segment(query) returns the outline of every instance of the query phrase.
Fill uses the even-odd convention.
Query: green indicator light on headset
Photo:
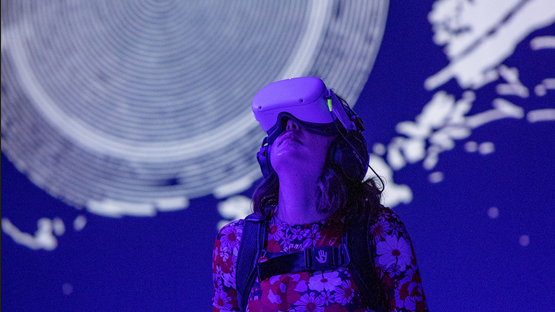
[[[330,99],[332,98],[328,99],[328,107],[330,112],[332,112],[332,99]]]

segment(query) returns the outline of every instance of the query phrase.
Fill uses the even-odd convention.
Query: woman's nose
[[[297,131],[301,129],[300,125],[293,119],[289,119],[287,120],[286,129],[288,131]]]

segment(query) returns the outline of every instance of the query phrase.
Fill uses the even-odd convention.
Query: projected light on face
[[[318,76],[337,89],[351,103],[355,102],[366,81],[379,47],[387,13],[387,1],[262,1],[153,1],[149,0],[60,2],[44,0],[33,2],[2,1],[2,152],[37,185],[52,195],[76,207],[86,207],[89,212],[112,217],[125,215],[152,216],[159,212],[186,208],[190,199],[210,194],[222,199],[246,189],[261,175],[254,156],[264,135],[252,115],[249,104],[259,87],[275,81],[296,76]],[[75,229],[82,229],[86,222],[81,219],[74,222]],[[11,235],[17,235],[17,228],[13,225]]]

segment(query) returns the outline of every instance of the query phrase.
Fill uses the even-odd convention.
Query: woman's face
[[[302,126],[292,119],[287,120],[286,130],[276,138],[272,145],[270,153],[270,160],[272,166],[278,175],[286,173],[293,173],[297,175],[309,174],[313,175],[320,176],[323,170],[329,146],[336,136],[323,136],[306,131]]]

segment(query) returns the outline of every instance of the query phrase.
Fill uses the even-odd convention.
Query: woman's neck
[[[323,214],[318,212],[317,206],[318,200],[316,196],[317,184],[317,178],[308,179],[305,177],[294,176],[290,177],[280,177],[280,183],[278,203],[278,208],[276,214],[277,218],[289,225],[296,225],[313,223],[323,220],[331,215],[333,211]]]

